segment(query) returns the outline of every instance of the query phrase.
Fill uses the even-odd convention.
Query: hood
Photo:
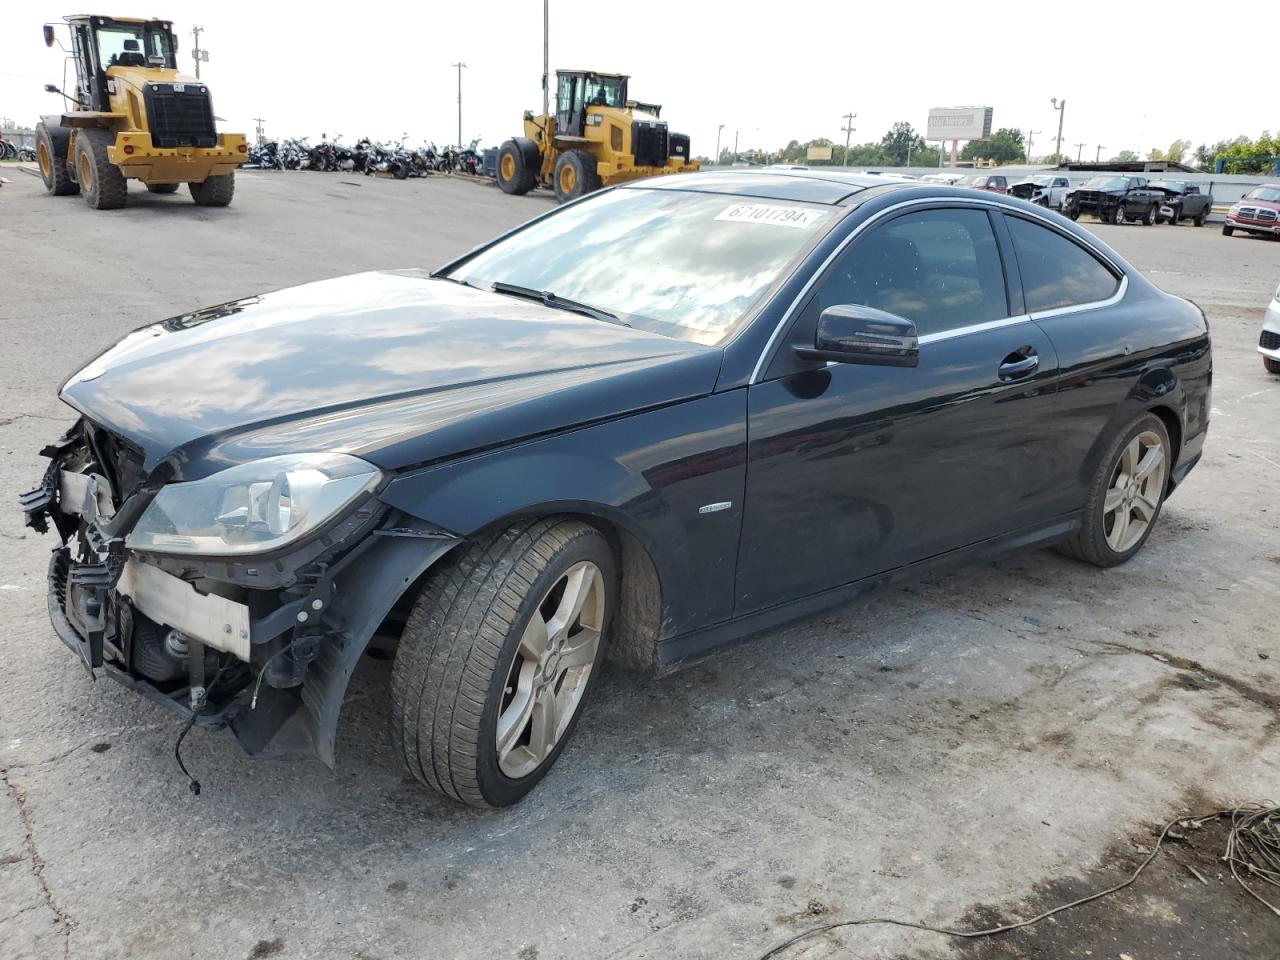
[[[361,274],[291,288],[190,313],[135,331],[71,378],[62,389],[62,398],[92,421],[141,448],[146,472],[167,460],[176,478],[194,479],[235,463],[287,452],[326,450],[350,453],[392,470],[709,393],[718,375],[722,350],[624,327],[430,277],[420,270]]]

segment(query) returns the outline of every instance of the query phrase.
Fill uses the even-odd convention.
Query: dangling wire
[[[199,796],[201,792],[201,783],[188,770],[181,756],[181,747],[184,740],[208,705],[210,693],[217,683],[226,669],[225,665],[217,670],[212,681],[208,684],[202,697],[192,710],[190,715],[179,735],[175,744],[174,755],[180,769],[189,781],[189,788],[194,795]]]

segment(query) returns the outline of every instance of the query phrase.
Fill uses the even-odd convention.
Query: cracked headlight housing
[[[375,466],[350,455],[331,453],[307,453],[266,458],[235,466],[196,481],[168,484],[152,500],[125,542],[132,549],[168,554],[231,555],[262,554],[281,548],[309,534],[343,512],[354,500],[377,487],[383,475]]]

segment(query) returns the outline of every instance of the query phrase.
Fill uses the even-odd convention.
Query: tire
[[[75,139],[74,149],[77,178],[82,196],[91,208],[99,210],[118,209],[127,203],[127,182],[121,170],[107,159],[107,148],[114,143],[114,136],[103,128],[80,128]]]
[[[1193,219],[1194,226],[1198,227],[1202,227],[1206,221],[1209,211],[1209,204],[1202,205],[1202,206]]]
[[[541,155],[536,144],[527,138],[513,138],[503,143],[499,153],[497,175],[498,184],[504,192],[513,195],[525,195],[537,185],[541,167]]]
[[[1127,219],[1124,203],[1119,203],[1112,209],[1110,223],[1117,225],[1122,225]]]
[[[562,203],[576,199],[599,188],[600,184],[595,158],[586,150],[566,150],[557,158],[553,176],[553,184],[557,200]]]
[[[1157,208],[1155,204],[1151,204],[1148,208],[1142,219],[1142,224],[1148,226],[1156,224],[1157,214]],[[1176,223],[1176,219],[1170,222]]]
[[[1280,361],[1269,357],[1262,357],[1264,365],[1267,372],[1274,375],[1280,375]]]
[[[580,521],[554,517],[518,523],[487,540],[471,543],[431,573],[407,620],[392,670],[392,741],[413,776],[435,790],[474,807],[502,807],[518,801],[544,777],[567,743],[598,673],[617,595],[617,565],[611,545],[598,530]],[[556,623],[572,578],[591,583],[582,612],[561,635],[561,641],[582,640],[585,666],[563,668],[554,655],[540,663],[526,656],[527,643],[535,645],[540,633],[529,629],[535,621]],[[536,690],[558,701],[566,696],[550,740],[534,730],[546,718],[539,708],[545,701]],[[498,733],[513,715],[521,717],[508,725],[507,750],[499,750]],[[553,662],[551,682],[540,672],[545,662]]]
[[[77,194],[81,188],[71,178],[67,168],[66,156],[59,156],[46,125],[42,121],[37,124],[37,160],[46,189],[51,195],[58,196]]]
[[[1078,221],[1080,216],[1080,212],[1078,208],[1068,208],[1065,212],[1068,217],[1073,221]]]
[[[174,194],[178,189],[180,185],[172,183],[157,183],[153,184],[145,184],[148,192],[161,195]]]
[[[1140,550],[1157,522],[1163,502],[1172,463],[1172,450],[1167,430],[1159,417],[1147,412],[1135,419],[1122,431],[1109,449],[1089,487],[1080,529],[1068,540],[1058,545],[1059,551],[1076,559],[1101,567],[1110,567],[1126,562]],[[1125,490],[1126,467],[1135,462],[1135,454],[1130,447],[1136,444],[1136,463],[1142,463],[1157,442],[1163,452],[1160,463],[1137,481],[1138,497],[1131,497]],[[1107,510],[1107,501],[1114,498],[1117,486],[1121,488],[1119,505]],[[1124,529],[1116,530],[1122,511],[1126,511]],[[1146,512],[1146,520],[1132,521],[1133,516]],[[1130,529],[1130,522],[1144,523],[1140,530]]]
[[[396,179],[403,180],[407,179],[410,171],[408,163],[400,161],[396,163],[394,171],[394,176]]]
[[[1231,237],[1234,232],[1234,228],[1228,224],[1224,224],[1222,228],[1222,234],[1227,237]]]
[[[231,203],[234,193],[234,171],[226,174],[208,176],[203,183],[190,182],[188,187],[193,200],[197,205],[208,207],[226,207]]]

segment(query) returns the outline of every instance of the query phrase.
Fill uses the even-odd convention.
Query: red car
[[[1236,230],[1265,235],[1280,236],[1280,184],[1265,184],[1253,188],[1238,202],[1230,207],[1223,229],[1223,234],[1230,237]]]
[[[1008,182],[1005,175],[971,175],[962,178],[956,182],[955,186],[988,191],[1004,194],[1008,194]]]

